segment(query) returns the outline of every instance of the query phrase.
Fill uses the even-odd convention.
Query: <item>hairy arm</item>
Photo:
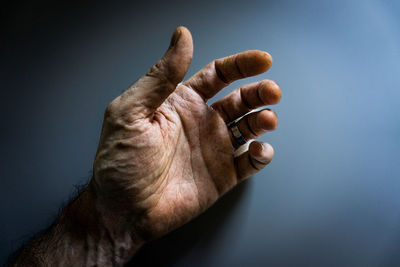
[[[126,221],[122,217],[110,216],[99,210],[103,210],[97,204],[95,191],[90,185],[77,197],[65,207],[51,227],[39,236],[31,240],[27,245],[22,248],[17,257],[10,264],[10,266],[121,266],[129,260],[133,255],[142,245],[143,241],[131,231]]]

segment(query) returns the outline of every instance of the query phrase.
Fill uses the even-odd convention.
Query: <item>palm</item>
[[[164,232],[175,228],[203,211],[218,199],[220,195],[236,184],[236,176],[233,153],[234,149],[226,125],[217,112],[209,108],[197,93],[188,94],[189,90],[184,86],[179,87],[160,108],[156,113],[152,126],[158,134],[154,136],[154,140],[149,140],[148,150],[157,151],[153,164],[147,161],[146,165],[153,168],[143,168],[143,173],[138,177],[151,177],[146,185],[151,187],[150,196],[146,201],[147,205],[145,209],[149,212],[146,218],[146,225],[157,225],[162,229],[152,229],[152,232],[157,231]],[[182,100],[182,94],[184,94],[190,105]],[[141,151],[140,153],[151,155],[152,151]],[[152,177],[153,173],[161,173],[156,177]],[[161,226],[159,222],[163,222]]]
[[[258,171],[271,160],[273,153],[269,146],[253,142],[248,151],[238,157],[234,157],[234,151],[239,145],[230,134],[227,123],[262,105],[276,103],[280,97],[280,90],[275,83],[260,82],[251,84],[237,90],[210,106],[205,103],[208,99],[233,80],[261,73],[270,67],[270,59],[268,54],[258,51],[251,51],[214,61],[184,83],[176,87],[186,72],[191,59],[191,38],[186,29],[181,29],[180,39],[148,73],[123,94],[111,103],[106,114],[102,135],[95,163],[95,183],[107,200],[119,205],[123,204],[128,216],[134,216],[135,226],[145,240],[159,236],[181,225],[199,214],[211,205],[223,194],[243,179]],[[238,127],[246,139],[256,138],[267,130],[275,128],[277,120],[273,113],[265,110],[247,115],[238,122]]]

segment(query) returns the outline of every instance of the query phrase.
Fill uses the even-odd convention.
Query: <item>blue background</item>
[[[168,1],[104,3],[75,2],[57,3],[38,1],[12,5],[6,10],[6,30],[2,37],[0,111],[1,116],[0,205],[0,262],[32,234],[48,225],[74,190],[74,186],[88,179],[98,142],[105,107],[161,57],[176,26],[185,25],[190,29],[194,38],[194,58],[187,77],[215,58],[250,49],[260,49],[270,52],[275,62],[268,73],[235,83],[219,93],[211,102],[242,84],[266,78],[276,79],[283,91],[282,102],[273,108],[279,117],[279,128],[261,138],[275,146],[275,158],[269,166],[219,201],[215,206],[194,221],[161,239],[144,247],[133,260],[132,265],[217,266],[400,266],[400,2],[395,0],[333,1]]]

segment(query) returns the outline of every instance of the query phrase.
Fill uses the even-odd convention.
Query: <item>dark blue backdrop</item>
[[[188,77],[212,59],[249,49],[263,49],[273,54],[274,62],[270,72],[232,85],[215,98],[221,97],[240,84],[265,78],[275,79],[283,90],[282,103],[274,107],[280,120],[278,129],[262,138],[275,146],[276,155],[270,166],[221,200],[205,214],[186,226],[144,248],[135,259],[133,263],[189,266],[400,266],[400,2],[395,0],[331,1],[171,1],[112,3],[49,3],[42,1],[27,1],[4,10],[6,30],[2,36],[1,67],[1,86],[0,235],[0,257],[1,261],[27,237],[52,221],[61,205],[73,191],[73,185],[83,182],[89,176],[99,137],[104,109],[109,101],[118,95],[157,61],[168,45],[170,35],[176,26],[185,25],[193,32],[195,53]]]

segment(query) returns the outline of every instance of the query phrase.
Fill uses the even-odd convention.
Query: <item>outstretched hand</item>
[[[253,109],[266,105],[279,103],[281,93],[279,86],[270,79],[242,86],[210,106],[206,101],[226,86],[236,80],[263,73],[270,68],[272,61],[270,54],[258,50],[248,51],[212,61],[192,77],[180,84],[188,69],[192,58],[193,48],[191,33],[184,27],[178,27],[173,34],[170,46],[161,60],[125,92],[110,103],[106,110],[101,138],[94,165],[94,175],[91,185],[96,193],[97,206],[110,222],[122,225],[134,232],[136,238],[146,241],[160,236],[180,226],[198,215],[209,207],[222,195],[244,179],[259,171],[271,161],[274,153],[270,144],[253,141],[246,152],[235,158],[234,152],[240,146],[226,125],[242,116],[236,125],[246,140],[254,139],[266,132],[276,128],[278,120],[275,114],[268,109],[250,113]]]
[[[192,58],[193,48],[191,33],[185,27],[178,27],[173,34],[170,46],[161,60],[125,92],[110,103],[106,110],[100,142],[95,159],[93,177],[88,187],[64,208],[52,226],[40,235],[34,238],[18,252],[17,256],[10,262],[10,266],[121,266],[128,262],[140,247],[147,241],[160,236],[191,220],[209,207],[220,197],[238,183],[260,170],[271,161],[274,151],[268,143],[252,142],[244,153],[235,157],[235,151],[246,140],[255,139],[267,131],[276,129],[278,119],[270,109],[252,112],[255,108],[279,102],[282,92],[275,82],[267,80],[245,85],[209,106],[206,101],[233,81],[262,73],[268,70],[272,63],[269,53],[256,50],[241,53],[212,61],[192,77],[180,84],[188,69]]]

